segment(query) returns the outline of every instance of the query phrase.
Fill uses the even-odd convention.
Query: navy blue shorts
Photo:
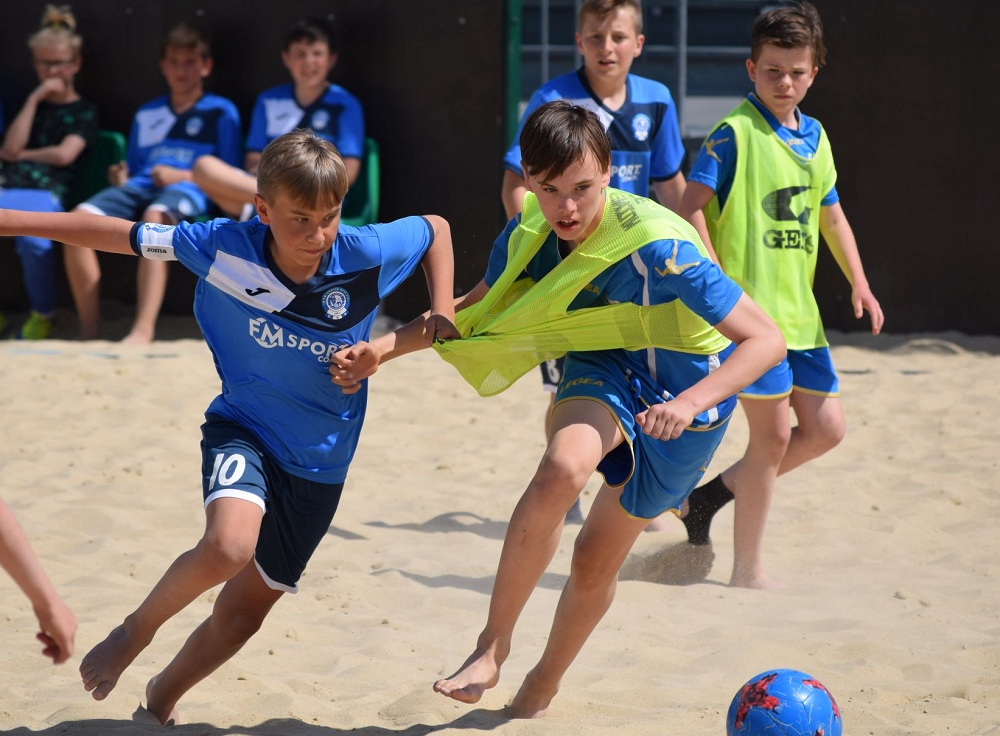
[[[238,424],[215,415],[208,415],[202,427],[203,493],[205,506],[219,498],[239,498],[258,505],[264,512],[255,552],[255,563],[265,583],[272,589],[293,593],[297,592],[299,579],[313,553],[329,529],[341,497],[343,485],[314,482],[291,474],[279,467],[257,437]]]

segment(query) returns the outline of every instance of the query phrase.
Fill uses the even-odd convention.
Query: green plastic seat
[[[124,160],[126,153],[126,138],[120,133],[108,130],[99,130],[95,142],[86,148],[78,161],[71,186],[63,201],[64,207],[68,211],[103,189],[109,186],[108,177],[108,167]]]
[[[358,177],[350,189],[343,205],[341,223],[353,226],[360,226],[378,222],[380,199],[380,163],[379,146],[373,138],[366,138],[365,154]]]

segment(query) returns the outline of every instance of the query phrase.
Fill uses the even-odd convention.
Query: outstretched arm
[[[428,347],[437,339],[454,339],[460,337],[454,325],[456,306],[466,300],[468,296],[456,300],[454,296],[454,274],[453,251],[450,228],[446,220],[436,215],[424,216],[434,229],[434,238],[421,263],[426,277],[431,304],[430,309],[405,325],[370,342],[362,341],[337,353],[332,357],[330,371],[333,382],[349,394],[358,391],[363,380],[373,374],[381,363],[404,354]]]
[[[851,299],[856,319],[860,319],[867,310],[871,319],[871,330],[873,335],[879,335],[884,322],[884,316],[879,303],[871,291],[864,271],[855,237],[839,202],[820,208],[820,231],[838,265],[852,287]]]
[[[130,232],[134,222],[112,217],[81,212],[61,213],[38,213],[16,210],[0,209],[0,236],[28,235],[53,240],[74,246],[120,254],[135,255],[130,242]]]
[[[77,624],[75,616],[59,597],[32,549],[28,540],[13,514],[2,500],[0,500],[0,564],[11,576],[31,602],[40,627],[37,637],[45,646],[43,654],[51,658],[55,664],[63,663],[72,655]]]

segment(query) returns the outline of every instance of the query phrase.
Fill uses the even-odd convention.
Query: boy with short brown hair
[[[344,392],[331,383],[330,368],[342,348],[369,339],[381,301],[419,266],[424,267],[431,299],[431,314],[419,325],[429,336],[448,337],[453,315],[453,266],[450,227],[440,216],[411,217],[361,228],[340,225],[340,213],[348,182],[347,169],[332,144],[304,130],[278,137],[263,151],[258,176],[257,217],[245,223],[222,219],[170,226],[81,213],[46,215],[0,209],[0,235],[35,234],[80,247],[181,263],[197,276],[194,311],[219,372],[223,389],[207,409],[202,431],[202,494],[207,523],[196,547],[180,555],[137,609],[85,656],[80,668],[85,688],[99,701],[108,696],[122,674],[165,622],[210,588],[223,584],[210,615],[191,635],[175,658],[146,687],[146,707],[162,724],[177,720],[176,705],[180,697],[239,651],[285,592],[297,592],[299,578],[319,542],[327,535],[359,438],[367,404],[367,390]]]
[[[692,544],[708,544],[710,523],[716,511],[735,497],[734,562],[730,585],[770,589],[778,585],[764,573],[762,557],[763,533],[776,477],[821,455],[840,443],[845,431],[839,385],[812,288],[821,234],[852,288],[851,298],[856,318],[869,311],[872,334],[879,334],[885,317],[869,287],[854,235],[840,205],[831,146],[820,123],[797,109],[825,59],[822,26],[817,10],[807,2],[780,5],[761,14],[753,26],[751,55],[745,65],[756,90],[717,125],[708,136],[693,167],[680,211],[713,246],[723,269],[753,297],[781,328],[788,346],[787,358],[740,394],[751,437],[744,458],[692,493],[684,521]],[[797,427],[791,427],[790,411],[796,413]]]

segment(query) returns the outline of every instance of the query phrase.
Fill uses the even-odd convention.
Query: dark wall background
[[[365,110],[367,132],[380,143],[382,164],[381,220],[413,214],[440,214],[451,222],[455,242],[458,289],[467,290],[481,278],[489,248],[503,221],[499,200],[500,162],[506,143],[502,121],[504,24],[503,0],[284,0],[279,3],[256,0],[78,0],[71,2],[84,40],[83,67],[77,81],[80,93],[100,104],[102,127],[127,133],[137,105],[167,91],[157,68],[162,39],[170,25],[189,20],[209,35],[216,63],[207,88],[236,101],[246,126],[254,99],[261,90],[290,80],[279,58],[284,31],[302,16],[330,18],[341,29],[341,56],[330,78],[358,96]],[[46,0],[18,0],[16,13],[7,13],[0,27],[0,82],[5,117],[13,117],[24,94],[37,82],[25,41],[38,26]],[[102,254],[104,298],[134,300],[135,260]],[[0,243],[0,308],[26,308],[18,263],[10,241]],[[386,312],[402,319],[426,308],[426,288],[419,272],[386,302]],[[174,263],[164,312],[189,311],[195,279]],[[61,298],[67,308],[73,304],[64,280]]]
[[[870,283],[886,314],[887,332],[957,330],[972,334],[1000,334],[1000,317],[996,281],[1000,268],[1000,238],[993,217],[1000,203],[1000,174],[995,143],[987,133],[1000,108],[992,87],[1000,77],[1000,58],[992,46],[1000,23],[1000,4],[990,0],[962,0],[953,4],[936,0],[813,0],[824,18],[829,65],[821,70],[802,108],[822,121],[833,145],[843,206],[857,236]],[[859,329],[851,311],[846,284],[829,254],[825,250],[815,286],[827,324],[838,329]]]
[[[835,149],[843,205],[858,237],[870,281],[887,314],[887,332],[958,330],[974,334],[1000,334],[994,282],[1000,269],[997,234],[987,225],[1000,202],[1000,178],[994,144],[985,134],[999,107],[991,83],[1000,78],[1000,57],[992,49],[992,36],[1000,21],[1000,3],[988,0],[943,3],[938,0],[814,0],[825,20],[829,57],[802,108],[824,122]],[[342,57],[332,77],[357,95],[365,107],[369,132],[380,141],[383,155],[382,219],[423,212],[447,216],[455,233],[458,290],[469,289],[483,273],[488,249],[503,219],[499,204],[500,159],[507,142],[503,133],[504,0],[287,0],[278,4],[256,0],[77,0],[74,4],[86,44],[80,91],[101,104],[104,126],[126,132],[137,104],[165,90],[156,67],[161,38],[172,23],[190,19],[205,29],[215,46],[216,66],[209,88],[234,99],[246,117],[259,90],[288,79],[279,57],[282,33],[302,15],[332,16],[344,31]],[[45,0],[18,0],[18,12],[8,14],[0,28],[0,71],[6,114],[14,113],[11,100],[34,78],[25,41],[41,16]],[[849,331],[868,328],[852,317],[847,284],[824,249],[815,286],[828,326]],[[134,294],[134,261],[105,256],[105,296],[130,301]],[[0,307],[24,306],[18,263],[11,247],[0,247]],[[426,294],[419,274],[388,301],[387,312],[404,319],[424,307]],[[175,265],[166,310],[188,310],[193,278]]]

